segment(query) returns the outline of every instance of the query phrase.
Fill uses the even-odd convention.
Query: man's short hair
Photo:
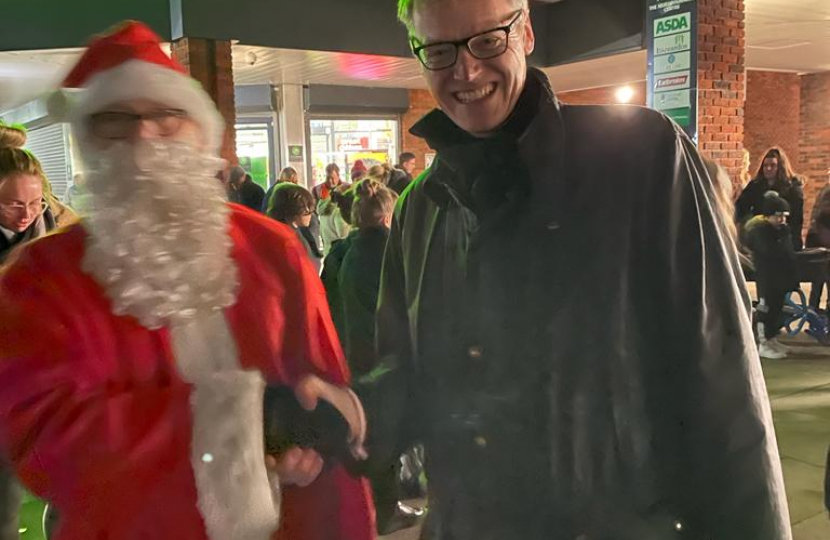
[[[398,0],[398,15],[399,21],[403,23],[407,28],[408,32],[412,35],[414,28],[414,12],[416,7],[432,1],[440,1],[438,0]],[[516,9],[529,9],[529,5],[528,0],[506,0],[514,5]],[[439,0],[443,2],[447,0]]]
[[[233,184],[239,183],[244,178],[247,173],[242,167],[237,165],[238,166],[234,166],[230,169],[229,176],[229,182]]]
[[[416,159],[416,157],[414,153],[408,152],[404,152],[400,154],[398,164],[402,165],[406,162]]]

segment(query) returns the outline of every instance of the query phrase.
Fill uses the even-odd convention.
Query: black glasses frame
[[[96,113],[89,116],[88,120],[90,132],[105,139],[118,140],[126,138],[139,122],[146,120],[154,122],[157,127],[162,128],[162,120],[173,118],[178,122],[170,129],[161,129],[161,136],[169,136],[175,134],[181,127],[183,121],[189,117],[188,113],[181,109],[170,108],[157,110],[142,114],[117,111],[108,111]],[[104,129],[104,124],[107,120],[113,124],[120,121],[122,130],[111,130],[118,135],[113,136]]]
[[[414,37],[410,37],[410,45],[413,53],[427,70],[436,71],[447,69],[455,65],[458,59],[459,50],[462,46],[466,48],[472,56],[480,60],[483,60],[497,57],[506,52],[509,47],[509,39],[514,26],[524,13],[523,9],[516,12],[510,22],[506,25],[490,29],[456,41],[445,41],[419,45],[417,40]],[[473,40],[484,35],[491,33],[501,31],[505,33],[505,44],[504,49],[493,55],[483,57],[478,55],[470,48],[469,43]],[[422,57],[421,52],[431,47],[443,46],[446,45],[454,45],[454,57],[448,65],[441,67],[430,67]]]

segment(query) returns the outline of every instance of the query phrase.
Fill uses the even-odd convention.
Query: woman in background
[[[301,186],[290,183],[280,183],[275,188],[269,201],[266,213],[269,217],[286,224],[294,229],[307,251],[309,258],[319,273],[323,256],[316,241],[308,232],[308,228],[311,222],[314,211],[314,197],[309,191]]]
[[[356,380],[368,374],[379,364],[374,345],[375,329],[375,313],[379,292],[382,260],[398,195],[381,183],[370,178],[361,181],[353,187],[354,196],[351,212],[352,225],[356,231],[349,238],[349,243],[337,276],[342,316],[341,340],[351,370]],[[386,535],[414,525],[424,512],[400,502],[398,483],[400,459],[392,461],[369,475],[372,486],[377,514],[378,535]]]
[[[27,137],[24,129],[0,124],[0,264],[4,261],[16,247],[46,234],[55,228],[73,223],[77,219],[74,213],[56,199],[52,194],[51,187],[40,163],[34,155],[22,148],[26,144]]]

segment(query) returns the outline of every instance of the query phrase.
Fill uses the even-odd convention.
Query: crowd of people
[[[823,310],[820,306],[823,291],[828,280],[826,249],[830,249],[830,206],[827,201],[830,196],[830,170],[827,184],[815,200],[804,239],[804,182],[795,172],[784,150],[779,147],[773,147],[766,151],[759,161],[757,172],[745,185],[735,202],[735,218],[739,235],[739,244],[750,257],[749,270],[756,282],[758,299],[756,314],[756,335],[760,357],[771,359],[783,359],[791,350],[778,339],[785,319],[783,311],[785,299],[791,292],[799,289],[801,280],[812,282],[808,305],[823,316],[827,315],[826,304]],[[812,255],[818,263],[811,272],[807,272],[806,265]]]
[[[396,166],[352,163],[343,181],[339,164],[328,164],[323,182],[308,190],[289,167],[266,192],[240,166],[226,168],[219,155],[224,123],[211,99],[162,48],[161,39],[142,23],[130,22],[93,40],[63,84],[80,90],[70,120],[86,171],[70,203],[82,206],[80,223],[52,195],[37,157],[22,149],[26,134],[12,126],[0,126],[0,236],[5,260],[0,282],[0,445],[7,466],[0,475],[2,525],[11,531],[22,485],[50,503],[56,540],[173,538],[191,540],[365,540],[413,525],[423,516],[426,540],[538,540],[550,538],[717,538],[789,540],[791,535],[780,461],[751,323],[736,239],[751,252],[760,291],[758,327],[762,355],[779,354],[780,307],[801,242],[802,186],[780,148],[769,151],[730,214],[722,174],[667,117],[642,107],[566,106],[557,100],[545,73],[526,65],[536,41],[527,0],[399,1],[399,12],[428,87],[440,105],[411,129],[437,152],[434,165],[414,180],[415,155],[402,153]],[[401,502],[401,455],[425,455],[429,511]],[[830,189],[823,191],[811,218],[807,245],[825,241]]]

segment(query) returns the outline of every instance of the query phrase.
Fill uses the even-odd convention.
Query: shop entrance
[[[325,181],[325,166],[330,163],[335,163],[340,167],[342,179],[349,180],[349,171],[357,160],[362,160],[367,169],[374,165],[386,163],[394,166],[399,150],[400,119],[394,116],[382,117],[323,117],[314,116],[309,119],[308,127],[310,155],[309,161],[311,185]]]
[[[236,124],[236,148],[240,166],[250,174],[255,183],[267,190],[275,178],[275,167],[273,137],[273,129],[270,122],[259,123],[255,122]]]

